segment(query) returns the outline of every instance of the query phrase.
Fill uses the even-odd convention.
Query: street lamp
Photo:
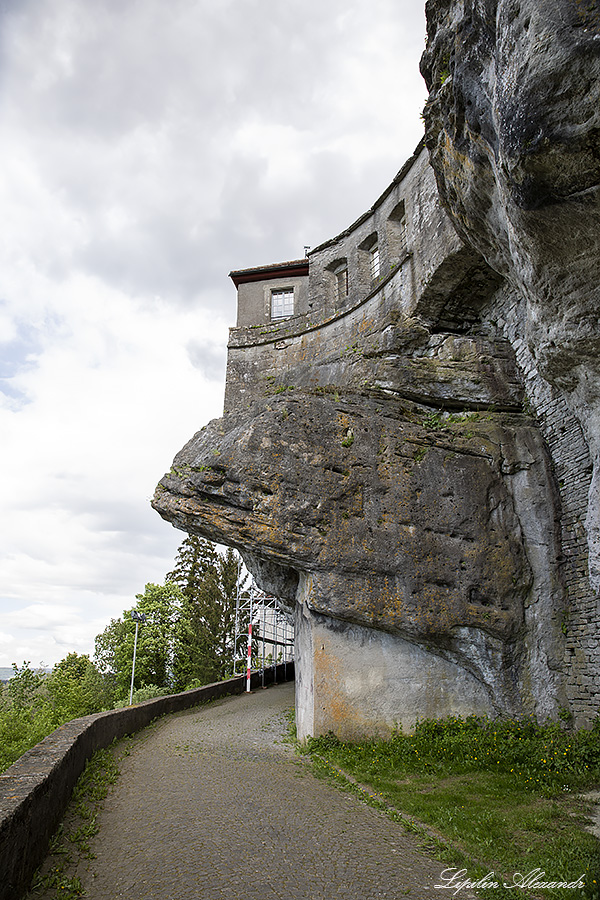
[[[138,632],[139,623],[144,624],[146,621],[146,616],[133,610],[131,615],[136,624],[134,643],[133,661],[129,701],[129,705],[132,705],[133,692],[135,668],[137,644]]]

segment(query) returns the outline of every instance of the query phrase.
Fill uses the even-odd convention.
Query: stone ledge
[[[316,314],[306,313],[285,320],[280,323],[266,323],[259,325],[233,327],[229,329],[228,349],[243,349],[277,343],[292,339],[321,329],[333,323],[340,321],[365,305],[382,291],[393,278],[398,275],[402,267],[413,255],[412,251],[406,251],[396,265],[385,275],[380,278],[372,289],[355,302],[338,310],[333,314],[319,318]]]
[[[181,693],[158,698],[127,708],[99,713],[65,723],[28,751],[0,776],[0,900],[18,900],[25,892],[35,871],[46,855],[49,842],[65,811],[76,783],[86,764],[96,750],[109,746],[114,740],[143,729],[157,717],[187,709],[210,700],[245,692],[246,676],[234,678]],[[259,672],[252,675],[252,688],[259,688],[263,681]],[[276,680],[285,680],[285,666],[278,665]],[[265,684],[273,683],[273,670],[265,670]],[[293,663],[287,663],[287,676],[290,681],[294,672]]]

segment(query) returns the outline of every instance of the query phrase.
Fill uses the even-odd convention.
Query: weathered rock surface
[[[172,473],[160,482],[166,493],[164,508],[160,490],[155,503],[187,531],[200,529],[261,555],[282,566],[313,574],[321,586],[313,607],[320,612],[417,637],[449,640],[455,626],[479,627],[508,642],[519,631],[532,578],[509,481],[516,471],[540,467],[544,452],[538,433],[521,418],[467,413],[445,420],[433,414],[422,416],[408,405],[356,396],[337,399],[295,391],[292,397],[272,397],[241,420],[230,418],[211,423],[176,456]],[[287,598],[294,602],[297,579],[290,578]]]
[[[297,722],[300,736],[332,730],[347,737],[412,725],[417,718],[469,713],[557,715],[563,706],[583,725],[600,712],[600,327],[600,15],[597,0],[427,0],[428,44],[421,65],[431,93],[425,115],[431,168],[421,145],[374,207],[347,230],[311,253],[303,308],[289,320],[257,322],[231,331],[224,417],[205,426],[182,450],[157,488],[153,506],[180,529],[238,547],[261,585],[287,600],[296,617]],[[269,309],[269,287],[252,284],[257,310]],[[339,271],[345,270],[347,290],[339,294]]]
[[[594,462],[586,527],[590,554],[590,573],[595,589],[600,588],[600,324],[600,6],[597,1],[537,0],[427,0],[428,45],[420,65],[431,93],[425,111],[427,144],[443,201],[462,239],[480,251],[491,267],[509,280],[524,298],[523,332],[540,375],[564,394],[584,429]]]
[[[408,318],[375,332],[366,314],[351,346],[310,360],[288,348],[287,359],[297,360],[276,383],[267,373],[262,377],[263,394],[247,408],[210,423],[183,448],[157,489],[153,506],[179,528],[239,547],[261,583],[293,603],[305,603],[312,613],[397,636],[414,656],[416,646],[470,674],[481,695],[475,709],[495,713],[550,713],[556,708],[557,690],[547,699],[534,685],[554,682],[559,664],[561,588],[557,572],[556,495],[547,453],[539,431],[521,409],[522,391],[507,342],[432,333]],[[536,603],[544,608],[544,627],[531,643],[533,628],[525,622]],[[404,715],[410,725],[420,711],[396,709],[396,721]],[[545,551],[539,555],[540,535],[545,535]]]

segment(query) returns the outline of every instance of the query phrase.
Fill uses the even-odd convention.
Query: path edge
[[[187,691],[153,699],[130,707],[94,714],[65,723],[24,754],[0,776],[0,900],[19,900],[28,888],[34,873],[46,856],[50,841],[64,814],[78,779],[92,755],[121,737],[138,732],[159,717],[230,695],[242,694],[246,687],[246,675]],[[294,667],[292,662],[252,674],[252,690],[275,683],[294,680]]]

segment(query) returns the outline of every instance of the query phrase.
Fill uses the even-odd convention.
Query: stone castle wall
[[[587,568],[586,514],[591,465],[583,432],[561,393],[542,379],[523,337],[523,297],[460,240],[442,207],[427,156],[422,145],[375,205],[350,228],[311,253],[302,314],[282,321],[234,328],[230,335],[224,418],[205,427],[181,452],[157,490],[154,507],[178,527],[239,547],[260,584],[287,599],[297,619],[297,722],[300,736],[333,730],[345,737],[387,732],[399,723],[410,729],[418,718],[456,714],[558,715],[569,709],[579,724],[587,724],[599,711],[598,611]],[[375,281],[368,279],[368,253],[377,240],[381,269]],[[340,298],[335,277],[341,266],[348,267],[348,295]]]
[[[228,364],[226,414],[263,397],[302,388],[325,392],[368,384],[398,388],[398,375],[389,377],[372,355],[364,354],[365,343],[384,333],[398,313],[409,316],[416,312],[426,321],[467,332],[473,327],[474,307],[480,306],[480,323],[503,334],[512,349],[519,375],[504,400],[508,407],[520,408],[524,390],[530,409],[534,413],[548,449],[560,498],[560,557],[556,573],[565,587],[565,604],[558,616],[565,639],[561,666],[566,700],[579,723],[587,723],[600,711],[600,652],[597,638],[598,600],[589,583],[585,526],[591,478],[591,458],[582,430],[564,398],[540,376],[523,336],[525,308],[517,293],[488,275],[482,296],[465,311],[452,297],[452,290],[469,268],[478,268],[443,212],[426,154],[419,147],[414,157],[388,189],[382,202],[341,235],[312,252],[309,281],[310,313],[264,329],[232,329]],[[385,236],[390,214],[401,202],[404,212],[401,241],[398,245],[383,244],[385,266],[379,283],[373,290],[364,275],[343,308],[335,305],[335,284],[328,274],[342,258],[360,272],[360,246],[374,231]],[[471,408],[493,402],[483,385],[475,393],[471,383],[463,393],[455,380],[445,396],[443,383],[437,386],[440,407]],[[340,348],[355,359],[340,372]],[[414,707],[427,714],[422,692]],[[297,384],[297,375],[307,360],[304,383]],[[331,689],[331,681],[323,676],[320,694]],[[398,674],[395,689],[408,692]],[[420,694],[414,680],[412,693]],[[420,380],[415,395],[423,392]],[[330,647],[329,659],[336,658]]]

